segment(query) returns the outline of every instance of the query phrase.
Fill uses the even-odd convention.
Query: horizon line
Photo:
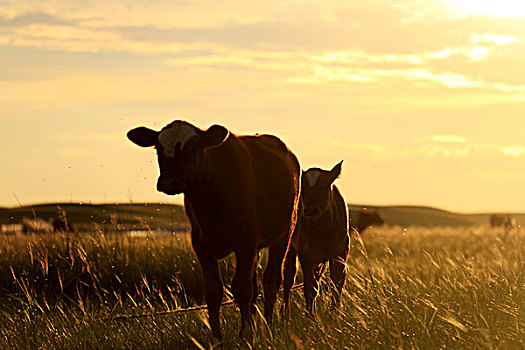
[[[69,202],[38,202],[29,204],[9,206],[0,205],[0,210],[11,210],[20,208],[21,209],[35,207],[61,205],[83,206],[126,205],[146,205],[150,204],[155,205],[167,205],[184,207],[183,203],[174,203],[151,201],[122,201],[109,202],[71,201]],[[421,204],[373,204],[351,203],[347,203],[347,207],[355,207],[376,209],[397,208],[403,207],[408,208],[425,208],[463,215],[477,215],[500,214],[525,214],[525,211],[471,211],[467,212],[461,211],[455,211],[436,206]]]

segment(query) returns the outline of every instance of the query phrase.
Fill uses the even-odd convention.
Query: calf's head
[[[311,168],[302,173],[301,193],[304,215],[311,217],[315,217],[319,216],[329,208],[332,194],[332,183],[339,177],[341,170],[342,161],[328,171],[317,168]]]
[[[216,125],[211,126],[208,130],[202,130],[189,123],[178,120],[171,123],[159,131],[157,131],[144,127],[139,127],[131,130],[127,133],[127,137],[134,143],[142,147],[156,147],[160,172],[157,184],[157,190],[169,195],[174,195],[184,192],[196,177],[199,171],[199,165],[203,158],[205,148],[217,146],[221,144],[228,138],[229,134],[228,130],[222,126]]]

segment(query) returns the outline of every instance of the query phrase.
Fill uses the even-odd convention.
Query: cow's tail
[[[289,228],[287,235],[288,242],[282,266],[281,267],[281,274],[284,281],[284,272],[285,264],[284,264],[287,260],[290,249],[294,235],[295,230],[298,221],[301,208],[300,202],[301,184],[301,171],[299,163],[295,155],[289,150],[289,157],[294,167],[294,197],[292,210]]]

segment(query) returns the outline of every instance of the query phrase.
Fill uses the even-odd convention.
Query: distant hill
[[[161,204],[157,203],[91,204],[51,203],[12,208],[0,208],[0,224],[21,222],[23,217],[36,217],[49,220],[57,217],[57,205],[67,212],[68,220],[75,225],[87,225],[94,223],[101,225],[110,225],[115,222],[127,225],[148,226],[152,228],[168,228],[172,226],[182,227],[189,224],[182,205]],[[372,210],[378,210],[383,216],[387,224],[391,225],[408,226],[414,225],[421,226],[455,226],[488,225],[491,213],[469,214],[456,213],[431,207],[417,206],[375,206],[355,204],[349,205],[350,211],[365,208]],[[513,213],[518,224],[525,225],[525,213]]]
[[[67,212],[68,221],[77,226],[87,225],[94,223],[103,226],[111,225],[116,222],[127,226],[134,225],[141,227],[147,225],[152,228],[157,228],[186,225],[188,224],[186,215],[182,206],[156,203],[96,204],[53,203],[11,208],[0,208],[0,224],[11,223],[20,223],[23,217],[27,217],[31,218],[36,217],[46,220],[57,218],[57,205]]]
[[[365,208],[369,210],[378,210],[384,218],[387,224],[391,225],[408,226],[461,226],[484,225],[488,225],[490,216],[494,213],[484,213],[468,214],[456,213],[431,207],[421,206],[409,206],[405,205],[395,206],[375,206],[351,204],[349,206],[350,210],[356,210]],[[525,213],[504,213],[511,214],[516,220],[517,224],[521,225],[525,225]]]

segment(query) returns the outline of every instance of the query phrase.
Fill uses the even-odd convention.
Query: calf
[[[333,284],[332,298],[334,305],[338,305],[340,294],[345,282],[346,270],[346,261],[349,249],[349,241],[347,211],[345,202],[338,189],[333,183],[340,175],[342,161],[331,170],[327,171],[316,168],[312,168],[303,173],[301,184],[301,197],[299,218],[286,259],[284,267],[284,304],[286,309],[288,305],[290,290],[294,282],[296,271],[296,256],[298,255],[304,278],[304,293],[306,305],[306,310],[311,314],[314,310],[314,300],[318,291],[318,282],[326,262],[329,261],[330,273],[330,278]]]
[[[208,308],[210,326],[214,337],[221,341],[222,335],[220,328],[219,311],[223,293],[223,286],[217,261],[233,252],[236,257],[236,269],[232,284],[232,291],[241,313],[241,336],[247,325],[252,329],[252,314],[258,292],[257,287],[256,266],[258,249],[269,246],[269,258],[263,278],[264,298],[264,315],[270,324],[278,290],[282,281],[281,268],[290,237],[295,227],[299,200],[300,182],[299,164],[296,157],[281,140],[272,135],[249,136],[237,136],[221,126],[215,125],[204,131],[184,121],[174,121],[158,132],[141,126],[128,132],[128,139],[142,147],[155,147],[157,151],[160,173],[156,189],[169,195],[184,193],[185,209],[191,224],[192,245],[201,266],[205,282],[205,298]]]

